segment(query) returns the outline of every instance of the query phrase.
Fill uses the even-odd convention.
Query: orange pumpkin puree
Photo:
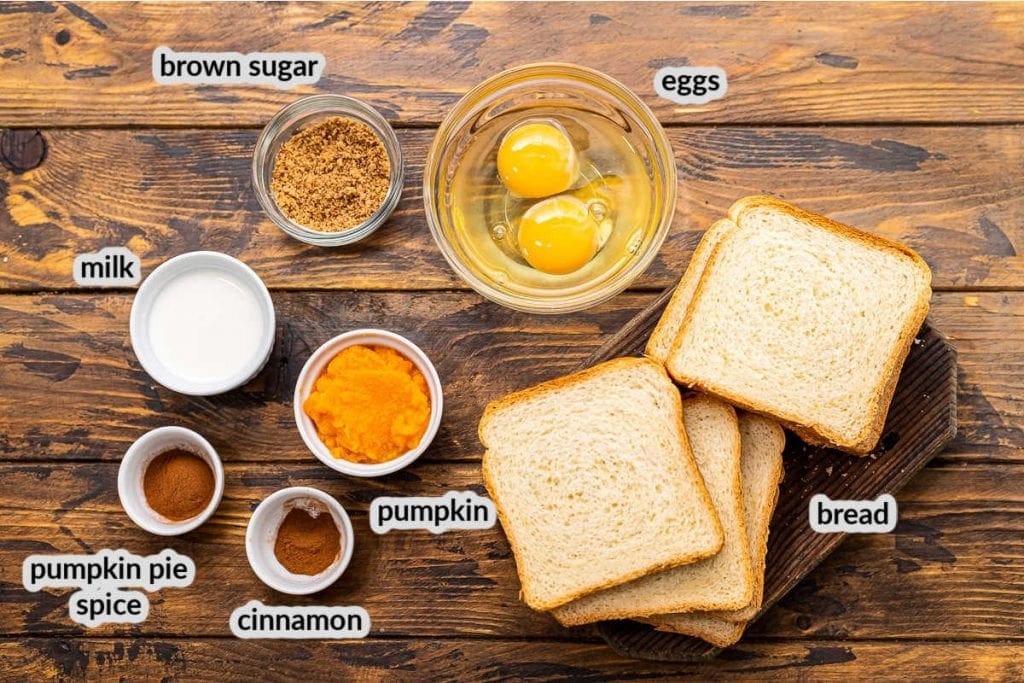
[[[335,457],[358,463],[379,463],[391,460],[416,447],[427,429],[431,411],[429,390],[426,380],[415,364],[398,352],[387,347],[355,345],[344,349],[335,356],[315,382],[313,390],[303,405],[304,411],[315,423],[319,437]]]

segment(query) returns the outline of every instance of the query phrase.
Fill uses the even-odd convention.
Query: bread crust
[[[775,434],[776,442],[772,448],[778,453],[772,475],[771,497],[767,504],[768,513],[762,519],[762,523],[756,531],[756,537],[760,539],[758,551],[762,559],[755,571],[755,588],[754,595],[749,605],[737,610],[726,610],[709,612],[710,616],[733,622],[746,622],[756,617],[761,608],[763,598],[765,562],[771,517],[778,503],[779,489],[785,474],[783,461],[781,456],[785,448],[785,435],[781,427],[773,420],[751,414],[740,415],[740,420],[757,419],[772,423],[777,430]]]
[[[714,611],[692,614],[676,614],[660,615],[639,619],[661,631],[679,633],[700,638],[718,647],[727,647],[738,641],[749,622],[760,612],[763,596],[766,547],[768,538],[770,519],[778,501],[779,487],[784,475],[784,470],[781,455],[785,446],[785,435],[781,428],[772,420],[748,413],[740,415],[741,429],[744,420],[761,420],[772,430],[775,443],[771,447],[774,454],[770,488],[770,497],[765,504],[767,514],[761,515],[761,524],[754,532],[759,540],[759,555],[761,559],[755,572],[755,591],[749,605],[741,609]]]
[[[730,603],[712,603],[699,596],[687,596],[687,602],[678,602],[675,606],[657,611],[642,611],[635,608],[607,609],[603,611],[593,611],[582,617],[565,613],[564,610],[553,609],[552,614],[563,626],[574,626],[612,619],[647,617],[666,611],[677,612],[704,612],[714,609],[738,609],[747,606],[753,598],[755,587],[755,579],[752,562],[745,542],[741,550],[746,558],[744,569],[746,589],[741,597]],[[737,416],[736,421],[736,435],[733,459],[735,464],[733,476],[733,487],[738,493],[736,500],[730,502],[736,506],[735,514],[742,538],[747,539],[740,474],[742,457]],[[735,409],[727,403],[709,396],[695,395],[685,398],[681,403],[710,402],[723,406],[735,415]]]
[[[696,287],[700,280],[710,256],[721,241],[736,226],[731,219],[720,219],[707,229],[693,253],[689,264],[664,310],[645,347],[645,355],[661,363],[665,362],[666,358],[671,352],[683,321],[693,300]],[[678,324],[673,324],[674,313],[679,307],[684,309]]]
[[[595,592],[619,585],[651,573],[697,561],[717,554],[724,543],[724,532],[717,514],[695,462],[683,424],[683,409],[680,395],[663,366],[647,358],[616,358],[574,374],[554,379],[508,395],[487,405],[478,427],[478,436],[486,449],[482,461],[482,473],[485,487],[496,508],[500,521],[516,560],[516,567],[522,589],[522,599],[532,608],[539,611],[548,611]],[[668,560],[640,568],[623,576],[620,580],[610,581],[595,587],[583,587],[561,600],[539,600],[531,593],[528,578],[518,560],[522,546],[508,522],[507,516],[498,496],[490,465],[490,457],[493,450],[489,447],[485,436],[486,426],[494,413],[506,407],[538,395],[565,387],[598,375],[619,370],[623,366],[635,367],[647,366],[658,371],[666,380],[672,389],[679,433],[684,453],[684,465],[690,478],[698,484],[697,492],[709,512],[716,531],[717,543],[706,552],[694,552],[676,556]]]
[[[685,635],[699,638],[717,647],[729,647],[740,640],[746,628],[747,623],[737,623],[712,617],[703,617],[716,621],[724,630],[720,633],[710,628],[702,628],[695,623],[683,620],[676,622],[662,620],[656,617],[639,619],[642,623],[646,623],[654,627],[657,631]]]
[[[706,278],[702,277],[695,290],[686,314],[666,363],[670,375],[681,384],[719,397],[743,409],[775,419],[812,445],[827,445],[858,456],[868,455],[875,447],[880,437],[901,369],[915,337],[929,312],[931,272],[925,261],[908,247],[875,235],[863,232],[823,216],[800,209],[770,196],[758,195],[743,198],[735,202],[728,211],[730,219],[738,226],[748,212],[761,208],[771,208],[848,239],[909,257],[922,274],[926,285],[919,293],[911,314],[900,331],[891,353],[884,366],[882,383],[867,406],[871,417],[865,427],[853,438],[844,438],[824,425],[803,423],[794,416],[775,412],[772,408],[733,394],[724,388],[688,375],[681,369],[674,366],[673,360],[681,347],[696,304],[704,290]],[[720,255],[723,239],[715,247],[704,270],[705,274],[713,269]]]

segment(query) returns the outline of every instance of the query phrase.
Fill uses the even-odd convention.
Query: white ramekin
[[[196,251],[179,255],[163,263],[146,278],[135,295],[130,317],[130,333],[133,349],[145,371],[158,383],[176,392],[196,396],[205,396],[223,393],[244,385],[263,369],[272,351],[275,334],[275,316],[273,303],[265,285],[256,273],[241,261],[223,253],[208,251]],[[163,287],[186,272],[199,268],[222,270],[250,288],[259,303],[263,320],[259,348],[238,373],[222,380],[199,382],[173,374],[154,353],[149,334],[149,315],[157,296]]]
[[[221,501],[224,488],[224,469],[218,454],[207,440],[194,431],[179,426],[166,426],[149,431],[134,442],[122,458],[118,474],[118,493],[122,507],[135,524],[146,531],[163,536],[170,536],[184,534],[200,526],[214,513]],[[215,487],[212,498],[204,511],[195,517],[181,521],[169,520],[152,509],[147,502],[143,488],[143,477],[149,464],[157,455],[174,448],[182,448],[201,456],[213,470]]]
[[[246,551],[249,563],[258,578],[271,588],[286,594],[303,595],[323,590],[332,584],[343,574],[351,559],[354,548],[354,534],[350,519],[341,504],[333,497],[318,489],[310,487],[291,487],[277,491],[261,502],[252,514],[246,532]],[[340,533],[340,554],[335,562],[319,574],[310,576],[294,574],[285,569],[277,559],[274,550],[278,529],[287,513],[295,507],[302,507],[304,501],[317,501],[330,513]]]
[[[293,400],[294,416],[299,431],[306,445],[320,461],[337,471],[359,477],[378,477],[395,472],[414,462],[427,448],[435,437],[440,425],[443,409],[443,394],[441,382],[434,365],[420,348],[404,337],[388,331],[376,329],[358,329],[336,336],[317,349],[305,364],[297,381]],[[353,462],[334,457],[320,439],[314,423],[303,410],[303,403],[312,391],[315,382],[336,354],[346,348],[353,345],[384,346],[394,349],[413,362],[425,378],[430,392],[431,412],[427,428],[417,447],[387,462],[370,464]]]

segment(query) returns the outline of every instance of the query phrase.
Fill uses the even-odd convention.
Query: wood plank
[[[11,460],[58,459],[117,460],[143,431],[165,424],[182,424],[203,433],[229,460],[254,462],[311,461],[294,427],[290,400],[300,368],[316,346],[340,332],[361,327],[384,327],[411,337],[434,360],[445,387],[446,410],[440,433],[424,457],[433,461],[474,460],[481,454],[475,426],[486,403],[508,392],[570,372],[653,298],[651,293],[626,293],[591,311],[558,317],[520,314],[486,302],[468,292],[381,293],[363,292],[275,292],[279,335],[267,368],[245,388],[219,397],[189,398],[154,385],[135,360],[128,337],[129,294],[0,295],[0,457]],[[942,293],[933,295],[932,321],[959,349],[959,432],[947,458],[1024,462],[1024,292]],[[62,397],[59,411],[51,404],[54,394]]]
[[[484,405],[514,386],[561,374],[583,359],[606,335],[626,322],[645,295],[628,294],[591,312],[559,317],[535,316],[512,312],[463,292],[395,293],[338,292],[339,293],[275,293],[279,336],[265,370],[243,389],[219,397],[189,398],[155,386],[136,361],[128,336],[129,294],[0,296],[0,455],[9,458],[64,458],[117,460],[141,432],[162,424],[176,423],[190,426],[208,437],[227,458],[268,462],[287,460],[309,462],[312,457],[297,435],[291,405],[295,382],[304,362],[319,345],[342,331],[364,327],[383,327],[407,336],[424,349],[437,367],[445,389],[445,413],[440,433],[425,458],[445,460],[475,458],[480,454],[475,428]],[[48,410],[55,390],[63,397],[60,410]]]
[[[43,130],[48,150],[42,165],[21,174],[0,170],[0,290],[41,290],[72,288],[71,269],[74,255],[120,244],[141,255],[145,274],[172,255],[201,248],[227,252],[249,263],[272,288],[409,289],[465,287],[443,259],[426,226],[420,190],[424,163],[433,130],[400,131],[408,168],[405,194],[389,223],[363,243],[344,248],[324,249],[294,241],[265,219],[250,187],[250,164],[256,131]],[[702,232],[739,197],[764,192],[776,194],[798,205],[903,242],[918,250],[932,266],[936,287],[1024,288],[1024,260],[1016,245],[1024,245],[1024,198],[1019,191],[1024,178],[1024,125],[976,128],[965,145],[965,131],[954,127],[782,128],[690,128],[669,130],[681,177],[673,229],[654,264],[635,286],[661,290],[678,278]]]
[[[519,599],[520,584],[501,528],[434,535],[427,532],[393,532],[379,537],[369,532],[366,511],[372,498],[381,495],[440,495],[448,490],[483,489],[479,467],[474,464],[422,464],[382,480],[344,478],[317,464],[267,464],[256,467],[227,460],[225,497],[215,516],[197,531],[172,540],[149,535],[134,526],[120,508],[116,491],[117,463],[2,464],[0,501],[5,512],[0,521],[0,601],[12,606],[0,616],[0,631],[6,634],[53,635],[85,634],[67,616],[68,589],[29,594],[21,587],[21,564],[31,553],[86,552],[122,547],[139,554],[152,554],[168,546],[195,559],[197,570],[196,582],[188,589],[167,589],[154,596],[149,619],[141,628],[106,626],[87,632],[94,635],[228,635],[229,612],[254,597],[268,604],[358,604],[370,612],[374,635],[450,637],[462,635],[537,638],[592,638],[589,628],[563,629],[549,616],[531,611]],[[1024,639],[1019,616],[1024,595],[1024,495],[1017,484],[1022,466],[965,464],[928,468],[898,498],[901,522],[893,534],[868,536],[841,547],[825,567],[813,573],[756,628],[755,634],[774,637],[813,636],[863,638]],[[335,586],[313,597],[293,598],[277,594],[262,585],[248,567],[243,536],[252,509],[271,492],[288,485],[313,485],[337,497],[351,514],[356,532],[355,556],[348,571]]]
[[[815,637],[842,638],[885,632],[904,638],[928,638],[928,632],[960,631],[964,640],[1001,632],[1015,638],[1024,636],[1024,622],[1002,603],[1015,604],[1018,616],[1024,608],[1024,563],[1013,548],[1020,545],[1020,534],[1011,518],[1023,500],[1017,493],[1011,503],[1001,492],[1003,484],[985,479],[984,470],[994,478],[1014,473],[1015,469],[953,466],[925,469],[897,497],[901,516],[894,536],[853,535],[809,577],[799,584],[751,629],[751,636],[801,633]],[[931,624],[896,616],[899,611],[926,613]],[[978,583],[961,583],[955,576],[973,575]],[[958,501],[953,507],[942,504],[945,495]]]
[[[1024,11],[1010,4],[957,5],[909,3],[834,6],[825,11],[813,3],[671,3],[635,6],[630,3],[531,4],[477,3],[342,4],[196,5],[61,4],[41,2],[12,5],[0,15],[4,77],[0,92],[0,126],[179,125],[183,119],[198,125],[261,126],[281,105],[313,92],[338,92],[362,97],[400,123],[434,123],[460,96],[487,77],[510,66],[540,61],[578,62],[606,72],[632,88],[666,121],[746,122],[1024,121],[1024,61],[1018,48]],[[151,74],[151,51],[164,44],[178,50],[223,51],[320,51],[328,61],[319,85],[284,91],[269,87],[156,86]],[[653,75],[662,65],[720,65],[730,80],[727,98],[701,107],[681,108],[653,94]]]
[[[678,680],[684,676],[704,680],[804,680],[827,681],[917,679],[1009,681],[1024,677],[1020,645],[1012,643],[807,641],[803,640],[761,641],[742,645],[730,656],[706,663],[686,665],[623,659],[601,644],[459,639],[446,640],[370,639],[360,642],[286,641],[250,641],[186,638],[165,640],[82,638],[44,639],[0,640],[0,662],[13,677],[28,680],[52,679],[169,680],[184,677],[195,680],[281,681],[335,679],[358,681],[406,680],[459,680],[492,681],[520,680],[577,681],[632,680]]]
[[[1024,460],[1024,390],[1018,378],[1024,376],[1024,358],[1019,351],[1024,348],[1024,294],[999,292],[977,294],[948,292],[933,295],[930,317],[936,328],[942,330],[958,350],[959,372],[958,397],[958,434],[951,450],[958,450],[973,444],[998,447],[998,452],[989,456],[995,458],[1010,458],[1016,461]]]

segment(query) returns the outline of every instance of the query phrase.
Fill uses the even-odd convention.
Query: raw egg
[[[518,245],[523,258],[534,268],[545,273],[557,275],[568,274],[581,268],[593,258],[599,249],[599,224],[593,218],[585,203],[570,195],[561,195],[539,201],[524,212],[518,228]]]
[[[578,155],[566,132],[558,124],[543,122],[527,122],[511,129],[501,141],[497,155],[497,168],[499,176],[510,192],[523,198],[538,198],[552,196],[568,190],[576,181],[579,171]]]
[[[573,190],[570,194],[579,199],[590,206],[595,219],[599,220],[605,215],[614,214],[618,209],[626,189],[622,178],[617,176],[604,176],[596,179]]]

